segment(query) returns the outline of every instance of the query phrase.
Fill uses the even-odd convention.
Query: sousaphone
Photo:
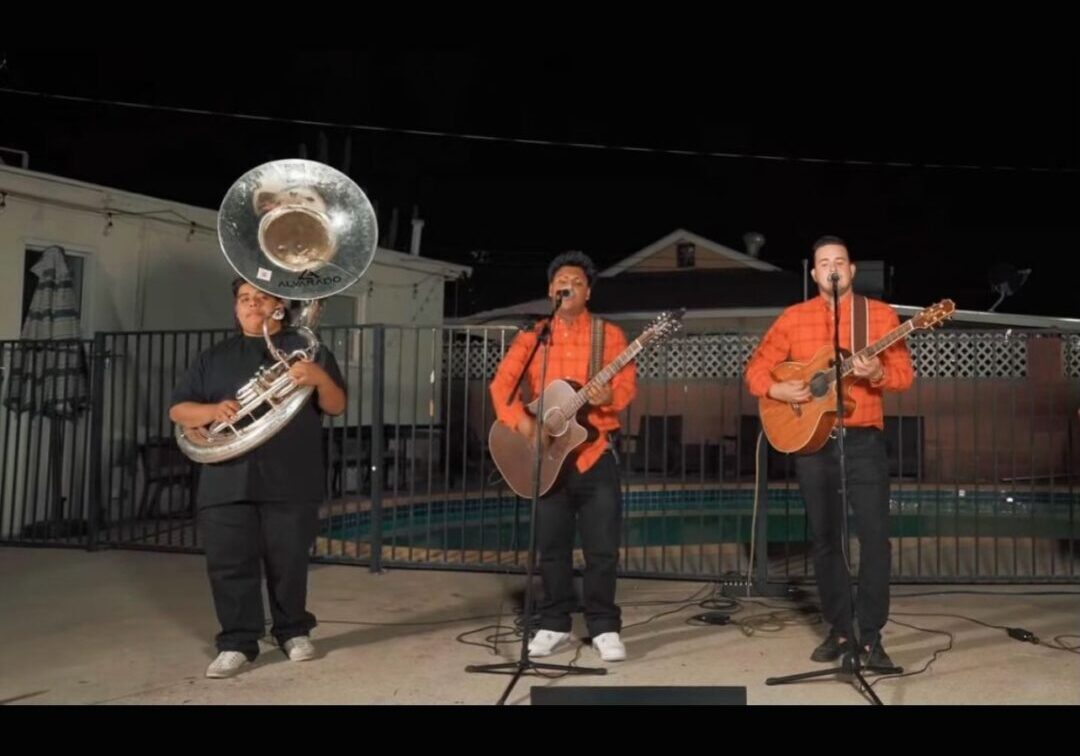
[[[321,310],[321,300],[347,289],[364,274],[374,258],[377,244],[377,223],[372,205],[358,185],[338,170],[317,162],[292,158],[263,164],[242,175],[227,192],[218,215],[219,240],[227,261],[249,284],[277,298],[302,301],[300,312],[292,325],[307,341],[306,347],[287,352],[274,346],[266,321],[262,331],[274,363],[259,369],[255,376],[238,390],[236,398],[241,406],[232,422],[215,422],[200,428],[177,427],[177,443],[185,455],[199,463],[215,463],[237,457],[262,444],[287,425],[308,399],[315,387],[297,385],[289,376],[289,368],[299,360],[312,361],[321,347],[314,332]],[[285,317],[283,308],[274,313],[276,320]]]

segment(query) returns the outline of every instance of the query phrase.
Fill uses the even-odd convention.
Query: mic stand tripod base
[[[902,667],[885,667],[861,665],[858,660],[858,650],[850,649],[841,656],[841,666],[827,669],[778,677],[767,678],[765,684],[769,686],[788,684],[831,675],[849,678],[849,682],[860,692],[866,696],[876,705],[882,705],[881,701],[863,676],[863,672],[871,672],[884,675],[896,675],[904,673]]]
[[[484,672],[504,674],[524,674],[528,669],[565,671],[575,673],[602,675],[607,674],[607,668],[593,668],[535,662],[528,658],[523,660],[485,665],[467,665],[465,671],[471,673]]]
[[[510,692],[520,677],[531,670],[542,675],[544,671],[561,672],[567,674],[607,675],[607,668],[599,668],[581,667],[534,662],[528,656],[517,661],[484,665],[470,665],[465,668],[466,673],[488,673],[513,675],[513,678],[496,704],[503,705],[509,696]]]

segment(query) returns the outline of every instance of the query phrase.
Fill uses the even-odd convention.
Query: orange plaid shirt
[[[819,296],[787,308],[770,327],[748,363],[745,373],[746,385],[753,396],[764,397],[775,382],[770,373],[780,363],[786,361],[807,362],[821,347],[833,344],[833,312],[824,296]],[[856,403],[856,410],[843,424],[848,427],[884,427],[882,391],[904,391],[912,385],[913,371],[908,348],[903,340],[891,346],[879,355],[885,374],[879,383],[873,385],[867,380],[857,380],[851,389],[850,396]],[[889,304],[869,298],[869,317],[867,343],[872,343],[899,326],[899,318]],[[840,300],[840,347],[851,350],[851,314],[853,297],[849,295]]]
[[[591,356],[592,324],[590,315],[586,310],[568,324],[561,316],[554,319],[546,379],[548,384],[558,378],[585,385]],[[630,404],[636,393],[636,369],[633,361],[619,371],[612,380],[612,403],[604,406],[586,405],[588,422],[599,432],[598,438],[581,444],[576,461],[577,470],[584,472],[594,465],[608,445],[607,433],[620,427],[618,414]],[[529,330],[518,334],[503,359],[489,387],[498,420],[514,429],[527,412],[519,395],[508,405],[506,400],[523,369],[537,337],[537,331]],[[600,369],[616,358],[629,345],[623,331],[611,322],[604,321],[604,347]],[[529,367],[528,380],[533,398],[538,396],[543,355],[541,347]]]

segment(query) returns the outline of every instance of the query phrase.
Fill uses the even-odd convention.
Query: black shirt
[[[240,501],[322,501],[325,497],[325,466],[322,433],[322,413],[317,404],[317,393],[313,391],[311,397],[287,425],[262,444],[243,455],[223,462],[203,465],[199,475],[198,502],[201,507]],[[254,377],[258,367],[276,362],[268,352],[264,338],[241,335],[230,338],[202,352],[172,392],[172,405],[184,402],[215,403],[235,398],[240,387]],[[315,360],[338,386],[344,388],[344,382],[333,354],[324,346],[319,347]],[[289,351],[306,346],[304,338],[294,331],[284,330],[271,337],[276,347]]]

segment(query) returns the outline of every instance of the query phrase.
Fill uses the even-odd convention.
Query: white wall
[[[446,283],[442,274],[419,268],[404,268],[399,266],[396,253],[380,249],[375,261],[364,276],[344,293],[357,298],[358,302],[357,324],[436,325],[443,323],[443,302]]]
[[[237,275],[222,253],[216,236],[197,233],[190,242],[184,230],[153,223],[143,231],[140,248],[143,258],[144,275],[135,285],[141,284],[136,293],[137,303],[134,330],[180,330],[230,327],[234,322],[230,283]]]
[[[0,216],[0,339],[17,339],[21,328],[22,289],[26,246],[55,244],[86,254],[82,320],[83,336],[89,338],[95,331],[180,330],[229,327],[232,323],[229,283],[236,275],[221,251],[216,232],[216,211],[142,196],[8,167],[0,167],[0,192],[7,193],[5,211]],[[366,274],[343,294],[356,297],[357,322],[408,325],[441,324],[445,282],[467,269],[380,248]],[[104,235],[106,208],[143,213],[153,212],[155,217],[114,215],[108,235]],[[186,221],[193,221],[201,227],[191,234]]]
[[[5,212],[0,216],[0,339],[17,339],[20,332],[26,246],[54,244],[85,254],[82,324],[83,336],[89,338],[95,331],[136,330],[147,328],[203,328],[217,326],[228,313],[228,299],[214,298],[207,283],[228,276],[228,267],[219,249],[215,232],[197,230],[190,239],[187,227],[166,224],[152,218],[115,215],[107,236],[104,207],[134,212],[171,211],[203,226],[213,228],[216,215],[214,211],[144,197],[5,167],[0,168],[0,192],[7,192]],[[176,215],[161,215],[180,222]]]

